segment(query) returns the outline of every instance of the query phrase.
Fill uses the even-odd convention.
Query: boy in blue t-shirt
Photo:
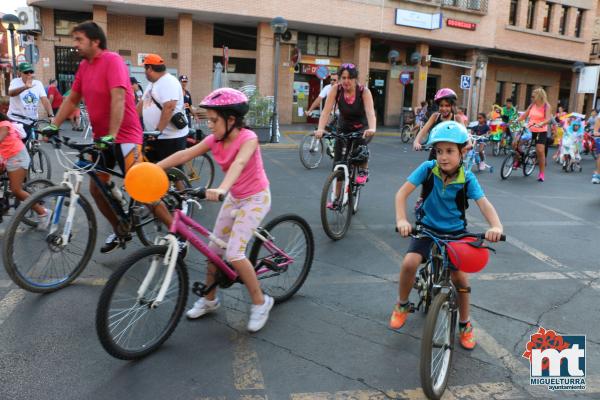
[[[406,216],[406,200],[416,187],[433,178],[433,184],[430,192],[424,200],[420,211],[421,217],[419,223],[437,232],[455,234],[465,232],[466,226],[465,208],[459,209],[461,202],[457,201],[457,196],[465,196],[464,204],[468,198],[474,200],[490,226],[485,235],[487,240],[493,242],[500,240],[503,229],[495,209],[485,196],[474,174],[465,170],[462,164],[463,153],[468,140],[468,135],[465,127],[453,121],[448,121],[435,126],[427,143],[434,145],[437,160],[427,161],[420,165],[407,179],[396,195],[396,223],[399,233],[405,238],[411,233],[412,227]],[[410,311],[409,295],[414,283],[418,266],[427,259],[433,243],[430,238],[412,238],[400,272],[398,304],[394,308],[390,320],[390,328],[399,329],[403,326]],[[460,342],[463,347],[470,350],[474,348],[476,343],[473,337],[473,329],[469,321],[469,294],[470,290],[467,275],[460,271],[451,271],[451,277],[455,287],[465,289],[458,292]]]

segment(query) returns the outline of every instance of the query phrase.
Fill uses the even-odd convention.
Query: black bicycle
[[[30,121],[30,124],[26,124],[32,132],[32,134],[25,143],[31,160],[28,172],[28,178],[33,179],[51,179],[52,172],[50,159],[46,151],[41,148],[41,144],[37,137],[38,132],[40,132],[46,127],[50,125],[50,121],[47,119],[36,119],[18,114],[12,114],[20,119]]]
[[[9,179],[4,165],[0,165],[0,223],[2,223],[4,217],[7,217],[12,209],[17,209],[20,204],[20,200],[16,199],[10,189]],[[46,179],[35,179],[33,180],[27,180],[23,185],[23,189],[30,194],[32,194],[40,190],[53,186],[54,184],[50,181]],[[25,221],[32,226],[36,224],[35,212],[31,211],[29,214],[25,216]]]
[[[123,236],[135,231],[143,245],[150,245],[168,232],[168,228],[157,219],[147,206],[128,198],[125,192],[102,181],[96,172],[104,172],[123,179],[123,174],[115,170],[103,167],[100,162],[103,153],[92,143],[72,143],[69,138],[56,135],[49,139],[55,147],[58,160],[65,169],[63,180],[60,184],[35,193],[22,204],[6,229],[2,247],[3,262],[10,277],[17,285],[28,291],[41,293],[55,291],[68,285],[83,271],[90,259],[95,247],[97,232],[97,225],[93,206],[81,192],[84,175],[88,175],[95,183],[117,217],[118,221],[118,235]],[[176,182],[183,182],[186,189],[191,187],[184,174],[179,170],[174,168],[167,171],[172,189],[161,199],[171,213],[179,207],[187,216],[191,216],[192,208],[186,208],[181,202],[179,197],[172,195]],[[29,216],[32,212],[32,207],[37,204],[42,204],[52,212],[51,220],[47,229],[39,229],[36,223],[32,226]],[[68,158],[68,154],[61,150],[63,145],[76,151],[78,161],[74,162]],[[121,242],[120,246],[125,249],[125,243]]]
[[[500,174],[503,180],[508,178],[514,169],[521,168],[524,176],[530,176],[533,172],[537,164],[537,159],[536,146],[535,142],[532,138],[532,134],[525,127],[523,129],[515,140],[518,140],[517,146],[517,150],[511,149],[509,153],[505,158],[502,163]]]
[[[360,193],[364,185],[356,183],[359,165],[365,162],[368,156],[368,150],[360,151],[362,145],[356,145],[356,140],[362,137],[363,132],[352,132],[347,134],[333,133],[329,135],[335,139],[343,142],[341,160],[334,165],[333,171],[327,179],[323,188],[321,199],[321,220],[325,232],[332,240],[338,240],[344,237],[350,225],[352,215],[357,213],[359,207]]]
[[[426,228],[420,225],[413,228],[411,236],[415,238],[432,238],[433,244],[429,258],[423,266],[418,271],[414,286],[418,293],[419,301],[417,305],[411,304],[411,312],[421,310],[427,315],[423,331],[421,346],[420,373],[422,388],[428,398],[433,399],[440,399],[446,389],[453,354],[458,314],[457,291],[451,280],[451,269],[453,268],[448,251],[448,244],[467,238],[474,238],[477,242],[472,242],[475,247],[483,247],[484,233],[467,233],[456,235],[442,234]],[[502,235],[500,240],[505,241],[506,237]]]

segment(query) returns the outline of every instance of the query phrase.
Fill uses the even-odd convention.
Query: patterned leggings
[[[216,220],[213,232],[217,237],[227,243],[227,247],[225,251],[212,242],[208,246],[222,257],[224,252],[226,261],[238,261],[246,258],[246,247],[253,235],[253,230],[258,227],[270,209],[271,201],[270,191],[268,187],[262,191],[244,199],[236,199],[230,194],[228,194],[221,208]]]

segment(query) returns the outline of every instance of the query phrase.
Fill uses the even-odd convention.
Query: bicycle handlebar
[[[186,189],[179,191],[174,191],[173,194],[178,195],[176,196],[183,197],[188,196],[198,198],[196,199],[202,200],[206,199],[206,188],[189,188],[191,189]],[[222,201],[225,199],[225,195],[221,194],[220,193],[218,201]]]
[[[423,232],[427,234],[443,240],[459,240],[463,238],[470,237],[483,240],[485,237],[485,233],[472,233],[466,232],[461,234],[455,235],[440,233],[430,229],[428,229],[420,225],[413,225],[411,229],[411,237],[420,237],[419,234]],[[506,241],[506,235],[502,234],[499,241]],[[395,226],[395,232],[398,232],[398,228]]]

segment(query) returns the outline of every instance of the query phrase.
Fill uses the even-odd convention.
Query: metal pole
[[[10,35],[11,51],[12,55],[13,71],[13,77],[15,76],[17,69],[16,59],[14,41],[14,28],[12,24],[9,26]]]
[[[406,90],[406,85],[402,84],[403,89],[402,90],[402,97],[400,117],[400,132],[402,135],[402,131],[404,126],[404,106]]]
[[[320,90],[319,95],[322,91],[323,89],[323,82],[324,82],[321,78],[320,80]],[[319,116],[321,115],[322,111],[322,102],[323,104],[322,100],[319,104]],[[309,106],[310,108],[310,105]]]
[[[275,64],[274,79],[274,98],[273,111],[271,133],[271,143],[278,143],[278,117],[277,112],[278,90],[279,67],[280,49],[280,41],[281,35],[276,33],[275,38],[275,59],[274,66]]]

